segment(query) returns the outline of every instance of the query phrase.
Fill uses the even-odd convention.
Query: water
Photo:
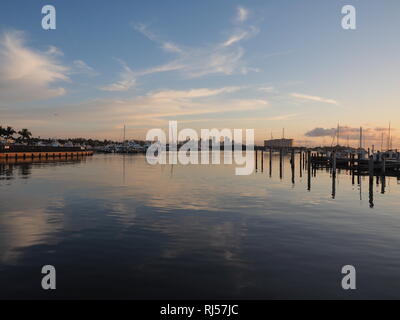
[[[97,155],[78,161],[64,161],[33,163],[0,164],[0,298],[68,298],[181,299],[202,298],[206,299],[369,298],[400,298],[400,239],[399,186],[396,178],[386,178],[385,194],[375,180],[370,191],[369,177],[361,177],[359,186],[356,176],[354,186],[349,172],[338,172],[334,193],[331,175],[325,170],[317,170],[308,191],[307,170],[300,176],[298,158],[293,178],[287,157],[280,178],[279,157],[273,157],[271,175],[268,155],[264,156],[263,173],[258,162],[258,172],[248,176],[234,176],[234,165],[150,166],[142,155]],[[57,272],[57,288],[54,292],[41,290],[41,267],[48,264],[55,265]],[[357,269],[357,290],[347,292],[341,288],[341,267],[350,264]]]

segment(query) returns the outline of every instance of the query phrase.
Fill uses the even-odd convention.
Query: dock
[[[330,167],[334,170],[339,169],[344,169],[372,175],[386,175],[384,174],[400,175],[400,153],[396,151],[384,152],[383,153],[379,152],[371,154],[369,153],[346,153],[333,151],[327,154],[316,152],[312,152],[311,157],[311,163],[316,166]]]
[[[10,146],[0,146],[0,159],[9,160],[16,159],[14,160],[23,159],[47,159],[66,158],[70,158],[88,156],[92,156],[94,153],[94,151],[80,148],[76,147],[50,147]]]

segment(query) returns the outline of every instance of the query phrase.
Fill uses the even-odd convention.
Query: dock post
[[[369,158],[369,174],[370,178],[373,177],[374,173],[374,160],[372,155],[370,155]]]
[[[333,151],[332,154],[332,179],[335,179],[336,175],[336,151]]]
[[[269,175],[271,178],[272,174],[272,147],[270,147],[269,152]]]
[[[332,174],[335,175],[336,175],[336,167],[337,157],[336,152],[335,150],[332,154]]]
[[[294,149],[292,149],[291,152],[291,163],[292,179],[292,183],[294,186],[295,182],[295,156]]]
[[[385,192],[386,183],[386,179],[384,175],[381,177],[381,194],[384,194]]]
[[[262,150],[261,153],[261,170],[263,173],[264,161],[264,150]]]
[[[255,150],[255,168],[257,173],[258,163],[257,154],[258,152],[259,151]]]
[[[299,163],[301,169],[302,163],[302,149],[300,149],[299,154]]]
[[[294,170],[295,167],[295,156],[294,149],[292,149],[291,152],[291,165]]]
[[[307,188],[309,192],[311,189],[311,152],[309,149],[307,152],[307,167],[308,171],[307,169],[308,180],[307,178],[308,182],[308,188]]]
[[[280,164],[280,179],[284,178],[283,177],[283,150],[284,149],[280,148],[280,162],[279,160]]]
[[[299,172],[300,178],[302,178],[302,156],[303,152],[301,148],[300,150],[299,159],[300,157]]]

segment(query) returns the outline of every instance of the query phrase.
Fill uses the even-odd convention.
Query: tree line
[[[39,137],[33,137],[31,132],[25,128],[17,132],[14,128],[8,126],[4,128],[0,125],[0,138],[13,139],[19,142],[25,142],[29,144],[33,144],[42,141],[46,141],[50,143],[55,139],[42,139]],[[82,138],[72,138],[70,139],[56,139],[60,144],[64,144],[68,142],[72,142],[74,144],[85,145],[89,145],[94,147],[99,146],[106,146],[104,145],[119,143],[112,140],[103,139],[105,140],[90,139]],[[138,143],[143,144],[145,141],[138,141]]]
[[[28,129],[24,128],[17,132],[15,129],[9,126],[8,126],[5,128],[4,129],[1,125],[0,128],[0,137],[7,139],[15,139],[18,141],[25,142],[29,142],[31,139],[32,138],[32,134]],[[18,134],[18,136],[16,139],[13,135]]]

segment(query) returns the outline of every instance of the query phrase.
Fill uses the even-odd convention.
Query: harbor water
[[[259,158],[256,172],[247,176],[235,176],[235,165],[149,165],[144,155],[97,154],[92,157],[47,161],[0,162],[0,298],[139,299],[266,299],[315,298],[319,299],[400,298],[400,185],[397,177],[386,177],[384,189],[381,179],[375,177],[371,186],[369,177],[353,177],[349,171],[338,171],[334,181],[329,170],[319,169],[312,173],[309,182],[306,168],[302,168],[297,154],[293,175],[289,156],[285,156],[281,171],[278,155],[273,155],[270,168],[269,155],[265,153],[263,163]],[[57,290],[44,291],[41,286],[43,265],[54,265],[57,273]],[[341,284],[344,265],[355,266],[357,290],[343,290]]]

